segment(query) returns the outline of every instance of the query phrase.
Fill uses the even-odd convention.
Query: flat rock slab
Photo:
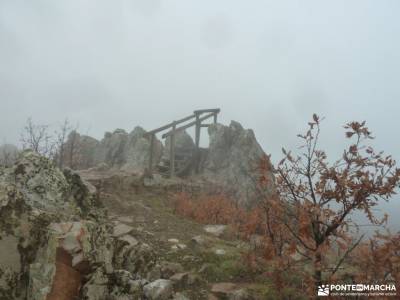
[[[172,238],[168,239],[169,244],[170,243],[177,244],[180,242],[178,239],[174,238]]]
[[[238,289],[236,285],[232,283],[216,283],[218,284],[214,284],[211,289],[211,293],[218,297],[226,297],[236,290]]]
[[[120,236],[118,239],[119,240],[127,242],[130,246],[134,246],[138,245],[139,242],[133,237],[132,236],[127,234],[127,235]]]
[[[216,249],[215,252],[215,254],[220,255],[225,255],[226,253],[226,251],[222,249]]]
[[[173,286],[172,281],[163,279],[159,279],[144,286],[143,290],[146,297],[151,300],[164,300],[168,299],[172,296],[173,292]]]
[[[114,227],[113,234],[114,237],[119,237],[127,234],[131,232],[134,228],[128,225],[122,223],[116,222]]]
[[[208,233],[212,234],[218,237],[220,237],[225,231],[227,226],[225,225],[206,225],[205,227],[204,225],[204,230]]]

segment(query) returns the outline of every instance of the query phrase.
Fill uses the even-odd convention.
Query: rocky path
[[[111,176],[90,174],[85,177],[102,190],[100,197],[108,211],[109,220],[113,223],[115,236],[137,246],[139,250],[138,255],[149,260],[136,262],[140,265],[136,271],[149,281],[147,296],[151,299],[164,299],[164,293],[173,299],[255,299],[245,288],[251,285],[239,263],[241,259],[242,243],[231,236],[225,226],[206,226],[178,216],[174,214],[167,191],[163,190],[138,188],[138,181],[127,175],[120,177],[115,175]]]

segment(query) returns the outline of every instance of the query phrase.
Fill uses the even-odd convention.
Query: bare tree
[[[28,118],[20,139],[23,147],[23,149],[30,149],[46,157],[53,158],[55,153],[55,149],[56,145],[54,141],[53,136],[49,134],[49,125],[39,125],[33,123],[32,118]]]
[[[75,132],[77,127],[73,127],[70,123],[68,119],[66,118],[55,133],[56,139],[56,147],[57,149],[56,162],[59,168],[60,168],[64,167],[67,154],[68,153],[65,152],[70,151],[70,147],[67,143],[71,134]]]
[[[73,130],[69,133],[67,146],[66,150],[67,152],[66,154],[68,158],[68,164],[71,169],[75,169],[77,166],[79,159],[80,154],[79,153],[79,136],[80,136],[77,130]]]

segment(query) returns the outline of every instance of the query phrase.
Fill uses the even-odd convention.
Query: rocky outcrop
[[[267,166],[267,174],[270,180],[268,185],[262,191],[263,193],[272,194],[274,190],[274,179],[269,159],[257,141],[253,131],[249,129],[244,129],[240,123],[234,121],[228,126],[217,124],[210,125],[208,129],[209,137],[209,149],[202,149],[197,153],[192,137],[185,131],[178,132],[175,137],[175,176],[186,177],[193,175],[195,170],[199,168],[199,172],[207,182],[220,186],[243,206],[252,206],[259,196],[260,191],[258,183],[259,175],[258,168],[262,158]],[[150,157],[150,137],[146,135],[146,131],[137,126],[130,134],[120,128],[111,133],[109,131],[99,143],[79,135],[79,139],[85,145],[81,161],[88,162],[75,168],[80,169],[90,167],[100,170],[120,170],[130,173],[144,173],[148,165]],[[166,138],[165,148],[158,139],[154,139],[153,158],[154,169],[163,175],[169,175],[171,170],[170,155],[170,138]]]
[[[98,200],[95,188],[81,179],[79,175],[68,169],[63,172],[47,159],[31,151],[24,151],[13,167],[0,169],[0,299],[66,300],[73,299],[129,299],[142,297],[144,285],[149,283],[140,274],[146,274],[155,263],[151,249],[128,235],[129,230],[116,226],[107,221],[106,214]]]
[[[125,171],[142,172],[148,167],[150,156],[150,137],[146,136],[146,132],[142,127],[137,127],[129,134],[128,141],[125,148],[125,160],[121,170]],[[157,139],[155,139],[153,147],[153,162],[154,166],[159,162],[163,151],[163,147],[161,142]]]
[[[208,153],[204,162],[202,162],[202,172],[207,179],[219,184],[229,191],[233,191],[235,196],[242,205],[250,205],[256,201],[258,194],[258,181],[259,173],[257,169],[260,163],[261,158],[265,158],[269,164],[269,160],[265,153],[257,141],[253,131],[249,129],[244,129],[240,123],[232,121],[229,126],[218,124],[211,125],[208,130],[209,134],[210,142]],[[272,167],[269,166],[270,172],[270,187],[268,188],[272,193],[273,187],[273,180]]]
[[[120,169],[124,171],[142,173],[148,166],[150,155],[149,151],[150,147],[150,137],[146,136],[146,131],[140,127],[136,127],[129,135],[124,129],[117,129],[113,132],[106,132],[103,139],[100,142],[93,138],[79,134],[75,132],[71,133],[63,148],[64,156],[64,165],[77,170],[93,168],[110,169]],[[156,139],[154,144],[153,153],[153,162],[155,166],[160,160],[163,149],[161,142]]]
[[[172,296],[173,290],[172,281],[163,279],[159,279],[155,281],[144,286],[144,293],[148,300],[166,300],[170,298]]]
[[[128,141],[128,134],[125,130],[121,129],[117,129],[113,132],[106,132],[103,139],[101,140],[99,145],[95,151],[95,157],[94,161],[97,163],[105,163],[111,167],[120,167],[124,164],[126,157],[126,145]]]
[[[72,131],[69,135],[66,142],[61,149],[59,149],[60,154],[57,154],[61,156],[61,166],[68,167],[77,170],[82,169],[86,169],[95,166],[95,159],[94,154],[99,145],[99,141],[91,137],[86,135],[82,135],[75,131]],[[57,157],[56,161],[59,161],[60,157]]]
[[[99,206],[92,188],[89,184],[81,181],[80,177],[70,172],[63,173],[58,169],[47,159],[31,151],[25,151],[13,166],[2,170],[0,174],[0,293],[1,299],[46,299],[66,299],[66,295],[75,295],[81,284],[80,280],[86,265],[90,266],[100,262],[105,263],[110,256],[107,247],[110,243],[106,240],[107,227],[97,221],[103,217],[101,210],[96,210]],[[64,288],[65,296],[61,296],[56,293],[60,283],[65,284],[63,278],[67,274],[71,281]]]
[[[191,136],[185,131],[179,131],[175,136],[175,154],[178,156],[192,156],[196,148],[193,140]],[[165,142],[165,146],[164,155],[165,157],[169,158],[170,152],[170,148],[171,138],[167,137]]]

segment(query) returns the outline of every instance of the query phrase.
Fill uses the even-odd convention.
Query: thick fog
[[[391,154],[400,161],[399,117],[400,107],[400,37],[399,1],[309,1],[280,0],[276,1],[215,1],[158,0],[80,1],[64,0],[31,1],[1,0],[0,5],[0,138],[3,142],[18,144],[21,129],[29,116],[36,122],[55,125],[66,118],[79,125],[80,130],[100,139],[104,132],[119,128],[130,130],[138,124],[149,130],[186,115],[195,109],[218,107],[222,109],[219,121],[226,123],[233,119],[254,130],[259,141],[275,162],[279,159],[281,147],[296,148],[296,134],[306,129],[306,124],[314,111],[324,117],[322,145],[332,156],[339,155],[345,144],[342,124],[352,120],[365,120],[376,137],[374,146]],[[400,198],[388,206],[392,213],[400,214]]]

